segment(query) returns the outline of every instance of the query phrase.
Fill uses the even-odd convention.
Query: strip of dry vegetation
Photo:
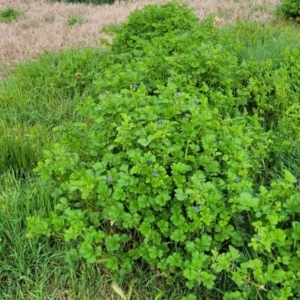
[[[118,23],[125,21],[130,12],[137,8],[140,8],[148,4],[162,4],[168,2],[167,0],[135,0],[121,1],[113,5],[96,6],[80,4],[50,3],[43,0],[0,0],[0,10],[10,7],[19,11],[23,12],[22,17],[11,23],[0,23],[0,79],[3,75],[5,70],[19,62],[25,58],[34,58],[39,53],[47,51],[57,51],[71,46],[75,47],[90,46],[99,46],[100,29],[105,25]],[[280,0],[181,0],[181,2],[188,4],[193,7],[200,20],[210,14],[215,14],[217,25],[222,25],[235,22],[238,19],[256,20],[263,23],[269,19],[273,10]],[[69,16],[72,16],[85,19],[83,25],[68,26],[67,21]]]

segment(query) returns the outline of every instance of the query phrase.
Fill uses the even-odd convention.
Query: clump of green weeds
[[[94,76],[91,87],[84,90],[75,112],[81,117],[76,121],[67,122],[55,128],[58,140],[45,154],[35,170],[51,190],[55,207],[47,217],[42,215],[27,217],[28,237],[40,236],[59,237],[72,246],[65,259],[69,262],[84,260],[90,264],[101,264],[111,273],[126,276],[141,262],[165,277],[167,284],[185,283],[187,299],[197,299],[200,290],[205,293],[212,291],[225,299],[289,299],[299,294],[299,276],[300,198],[298,178],[285,168],[278,172],[278,178],[265,176],[270,167],[280,165],[277,153],[285,153],[299,136],[297,111],[299,86],[299,50],[283,52],[283,62],[275,68],[271,60],[256,61],[239,59],[239,55],[242,48],[229,33],[225,35],[214,27],[211,17],[200,23],[187,6],[171,2],[162,6],[146,6],[143,10],[132,13],[127,22],[117,29],[115,38],[109,48],[102,72]]]
[[[8,7],[0,11],[0,21],[7,23],[17,20],[21,15],[21,12],[18,11],[12,8]]]
[[[297,0],[281,0],[281,5],[278,6],[277,10],[284,15],[289,18],[293,18],[297,20],[298,21],[300,21],[300,2]]]
[[[82,25],[84,23],[84,19],[81,17],[73,16],[69,16],[67,22],[67,23],[69,26],[73,26],[77,24],[80,25]]]

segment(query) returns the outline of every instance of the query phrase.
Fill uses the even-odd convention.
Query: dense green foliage
[[[300,1],[298,0],[281,0],[281,4],[279,7],[279,11],[280,11],[285,15],[289,17],[296,18],[298,22],[300,19]]]
[[[34,77],[39,81],[28,104],[37,112],[49,111],[49,120],[45,118],[44,123],[51,127],[58,124],[60,118],[67,121],[54,129],[56,143],[45,153],[36,170],[43,180],[43,191],[52,192],[53,211],[46,214],[42,211],[28,213],[29,237],[45,235],[53,246],[62,240],[71,247],[66,258],[71,265],[76,260],[103,265],[110,274],[126,275],[138,266],[147,266],[174,286],[184,282],[191,291],[184,291],[188,299],[212,298],[204,296],[211,290],[215,298],[230,299],[291,299],[299,296],[299,266],[300,214],[299,170],[289,163],[288,157],[299,157],[299,70],[299,50],[285,50],[280,61],[243,59],[244,47],[236,42],[234,33],[215,29],[211,18],[200,23],[189,8],[174,3],[161,6],[148,6],[131,14],[127,22],[114,29],[115,39],[99,61],[96,52],[80,52],[69,60],[54,60],[57,65],[54,69],[48,56],[44,68],[38,65],[18,70],[29,75],[22,84],[26,87]],[[11,106],[15,109],[3,115],[6,123],[11,122],[11,116],[22,116],[21,121],[27,122],[29,132],[43,118],[42,113],[30,116],[24,112],[22,104],[10,106],[12,92],[3,97],[2,106],[4,113]],[[55,116],[55,107],[63,99],[62,90],[70,100],[66,110]],[[39,101],[46,87],[53,103]],[[96,64],[92,72],[86,72],[84,63],[91,60],[90,64]],[[22,160],[17,165],[21,170]]]
[[[44,160],[39,163],[36,170],[53,191],[52,196],[60,202],[48,218],[32,217],[27,218],[30,229],[29,235],[61,236],[66,241],[76,240],[79,244],[68,253],[68,260],[84,258],[91,263],[104,263],[107,268],[124,274],[129,273],[140,258],[166,276],[169,284],[178,278],[185,278],[187,287],[191,289],[200,284],[209,289],[217,287],[223,276],[230,277],[234,285],[222,291],[227,299],[252,298],[259,294],[274,299],[286,299],[300,292],[298,267],[300,263],[298,250],[300,201],[299,186],[295,177],[286,170],[280,181],[262,176],[270,166],[276,164],[276,153],[286,152],[291,143],[290,139],[298,136],[298,108],[297,97],[299,84],[296,76],[299,51],[286,53],[283,65],[275,71],[271,62],[238,61],[237,55],[238,47],[233,48],[226,37],[220,35],[209,19],[199,25],[190,9],[171,3],[161,7],[149,6],[133,14],[119,31],[111,47],[110,66],[94,80],[94,87],[77,108],[83,120],[57,127],[56,131],[62,135],[60,142],[44,153]]]

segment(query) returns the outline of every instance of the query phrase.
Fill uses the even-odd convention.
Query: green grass
[[[71,265],[66,263],[64,259],[65,253],[70,246],[58,241],[46,239],[30,240],[26,237],[25,220],[27,216],[39,214],[47,216],[52,209],[54,204],[50,197],[50,190],[42,185],[38,178],[34,177],[32,170],[43,150],[56,138],[52,131],[53,127],[66,121],[75,121],[78,117],[73,110],[83,94],[89,94],[95,75],[105,71],[107,51],[102,49],[70,49],[59,53],[48,53],[39,57],[36,62],[25,62],[16,69],[11,77],[0,84],[0,159],[2,156],[2,167],[0,171],[0,289],[1,299],[78,299],[82,300],[105,299],[120,299],[110,286],[112,282],[117,282],[127,293],[130,282],[134,282],[131,299],[182,299],[184,293],[180,284],[169,287],[165,284],[163,277],[141,265],[128,278],[116,277],[104,272],[99,266],[92,266],[81,262]],[[240,60],[253,58],[259,60],[271,59],[278,67],[282,59],[282,52],[287,47],[299,47],[300,31],[296,26],[287,23],[263,25],[241,22],[228,29],[244,47],[240,55]],[[296,145],[288,152],[278,154],[278,158],[295,174],[300,177],[300,148]],[[212,295],[200,295],[204,299],[212,299]],[[219,284],[226,286],[226,278]],[[272,170],[276,176],[280,170]],[[23,154],[25,162],[21,159]],[[8,155],[11,159],[8,163]]]
[[[8,23],[16,20],[21,16],[21,12],[18,11],[9,7],[5,9],[0,11],[0,21],[3,22]]]
[[[18,122],[10,122],[0,121],[0,136],[1,134],[0,143],[0,174],[5,172],[8,170],[13,171],[16,177],[21,177],[31,172],[41,157],[42,151],[50,142],[48,133],[49,129],[43,125],[38,124],[30,125]]]
[[[80,25],[82,25],[84,21],[84,19],[80,17],[73,16],[69,16],[67,22],[67,23],[69,26],[73,26],[77,24]]]
[[[80,98],[82,93],[86,90],[93,81],[94,75],[102,71],[103,65],[106,55],[106,51],[102,49],[92,49],[71,49],[58,53],[48,53],[39,57],[36,62],[27,61],[16,68],[12,77],[4,82],[0,86],[0,112],[2,119],[8,121],[16,120],[30,124],[41,123],[46,126],[52,127],[60,124],[62,120],[74,118],[74,109]]]
[[[241,43],[244,48],[240,55],[240,59],[243,60],[255,59],[260,61],[269,59],[273,61],[274,65],[278,67],[282,59],[282,53],[287,48],[295,48],[300,46],[300,33],[298,25],[288,22],[280,22],[280,25],[276,25],[271,23],[267,24],[251,23],[243,21],[240,21],[232,27],[223,29],[225,32],[230,31],[233,35],[237,43]]]

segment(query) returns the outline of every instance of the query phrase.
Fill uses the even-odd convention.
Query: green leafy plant
[[[133,50],[133,48],[138,49],[142,47],[144,41],[150,40],[156,37],[160,37],[172,32],[179,34],[183,32],[187,32],[193,28],[198,20],[197,18],[191,9],[185,5],[181,5],[175,2],[167,6],[160,6],[150,5],[146,6],[144,10],[136,10],[129,15],[128,21],[121,26],[116,28],[118,35],[115,37],[113,45],[113,50],[123,52],[129,49]],[[177,9],[178,14],[175,15],[173,9]],[[110,30],[114,31],[113,28]]]
[[[18,11],[12,8],[8,8],[10,7],[7,8],[0,11],[0,21],[7,23],[11,22],[18,19],[20,17],[21,13]]]
[[[34,216],[27,217],[28,237],[42,236],[59,238],[75,246],[66,255],[67,262],[83,259],[90,263],[103,264],[111,273],[128,274],[141,261],[163,276],[169,285],[181,280],[190,291],[185,299],[197,299],[195,290],[200,287],[204,290],[214,290],[226,299],[290,299],[299,293],[299,211],[300,196],[298,179],[289,171],[282,168],[278,178],[267,176],[268,169],[279,166],[276,153],[284,153],[299,136],[297,129],[289,125],[298,122],[296,108],[288,112],[291,103],[297,101],[298,79],[291,79],[300,69],[297,50],[285,53],[285,62],[275,70],[272,61],[239,61],[240,44],[232,46],[230,33],[224,36],[213,25],[212,18],[199,22],[187,6],[171,2],[162,6],[146,6],[143,10],[134,12],[118,31],[111,45],[105,63],[106,68],[94,78],[92,87],[84,91],[76,110],[80,118],[55,128],[58,142],[47,151],[35,170],[51,190],[54,202],[58,203],[48,217]],[[223,285],[223,277],[227,277],[227,285]]]
[[[278,6],[278,10],[288,17],[296,18],[297,21],[300,21],[300,4],[299,0],[281,0],[281,4],[282,5]]]

